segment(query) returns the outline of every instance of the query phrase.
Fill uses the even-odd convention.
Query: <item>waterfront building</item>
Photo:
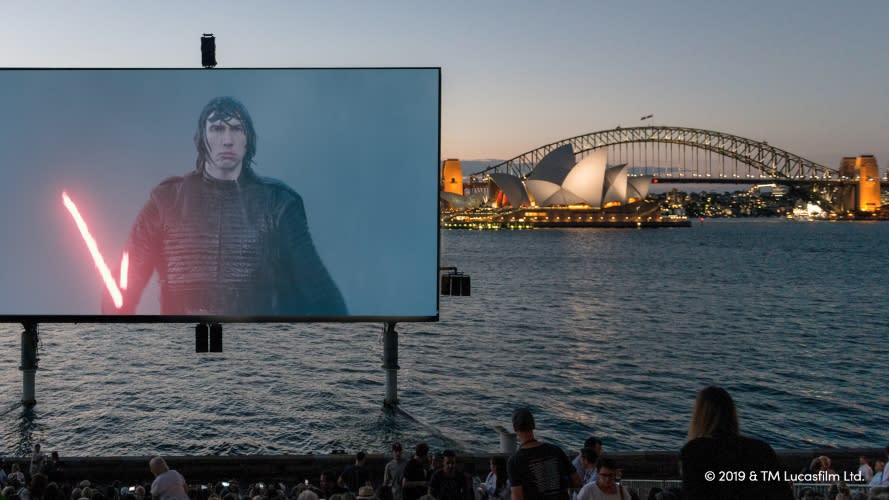
[[[589,151],[578,161],[571,145],[567,144],[552,150],[539,161],[527,176],[519,177],[503,172],[495,172],[486,176],[487,186],[481,199],[474,199],[477,194],[471,187],[469,197],[441,190],[443,228],[470,228],[587,227],[642,227],[687,226],[688,222],[679,206],[676,213],[663,213],[658,203],[645,200],[649,193],[652,176],[630,177],[627,164],[608,166],[606,148]],[[477,183],[470,181],[471,186]]]
[[[489,175],[492,186],[497,192],[506,195],[501,198],[496,198],[499,206],[509,205],[515,208],[526,207],[569,207],[581,205],[594,210],[623,206],[644,200],[648,194],[652,176],[629,177],[628,166],[624,164],[607,166],[607,151],[603,148],[590,152],[577,163],[574,159],[575,155],[570,144],[566,144],[548,153],[524,180],[506,173],[496,173]]]

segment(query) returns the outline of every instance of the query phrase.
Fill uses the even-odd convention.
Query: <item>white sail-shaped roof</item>
[[[560,186],[571,170],[575,163],[573,149],[571,144],[566,144],[555,149],[546,155],[534,168],[528,177],[530,179],[550,182]]]
[[[607,168],[605,172],[605,189],[602,203],[605,204],[612,202],[626,203],[627,198],[628,170],[627,164],[623,164]]]
[[[545,206],[546,200],[561,190],[561,186],[558,184],[542,180],[530,180],[530,179],[523,182],[533,202],[540,206]]]
[[[601,208],[605,181],[605,173],[607,158],[607,151],[604,147],[589,154],[574,166],[562,184],[562,188],[577,196],[581,200],[574,203],[586,203],[595,208]]]
[[[529,199],[521,180],[517,177],[506,173],[490,173],[491,179],[505,194],[510,204],[514,207],[518,207],[524,203],[528,203]]]
[[[564,189],[560,189],[558,191],[544,201],[543,206],[566,205],[585,203],[584,199],[569,191]]]
[[[634,198],[638,201],[646,198],[649,192],[653,176],[640,176],[638,177],[633,177],[628,179],[628,198]]]

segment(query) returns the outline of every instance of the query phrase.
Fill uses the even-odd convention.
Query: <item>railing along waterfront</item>
[[[633,491],[641,498],[646,498],[649,491],[653,488],[659,488],[664,491],[670,488],[681,488],[681,480],[635,479],[624,479],[620,484]],[[804,490],[809,489],[823,498],[827,498],[827,495],[833,483],[792,483],[793,495],[794,498],[800,498],[800,495]],[[866,495],[871,487],[865,484],[855,483],[847,484],[852,494],[860,491]]]

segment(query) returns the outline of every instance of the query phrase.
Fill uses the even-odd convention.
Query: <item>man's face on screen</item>
[[[247,140],[246,132],[240,120],[231,116],[226,120],[216,118],[212,114],[207,120],[205,127],[208,150],[208,162],[206,166],[211,175],[222,178],[227,178],[233,174],[236,176],[239,173],[246,150]]]

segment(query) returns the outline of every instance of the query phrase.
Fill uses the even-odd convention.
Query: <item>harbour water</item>
[[[889,353],[889,223],[818,222],[812,224],[767,218],[762,220],[710,220],[686,229],[541,229],[530,231],[442,231],[442,266],[457,266],[472,276],[472,297],[440,297],[441,322],[400,324],[399,413],[383,412],[382,324],[226,325],[224,354],[194,354],[193,325],[41,325],[40,368],[37,374],[37,406],[29,413],[20,409],[19,325],[0,325],[0,431],[3,455],[25,455],[34,441],[68,456],[328,453],[334,450],[382,452],[393,439],[411,445],[420,440],[469,452],[497,451],[500,442],[493,425],[508,425],[512,408],[523,403],[535,410],[540,436],[573,450],[591,433],[602,437],[606,450],[676,450],[683,445],[695,392],[709,383],[725,386],[737,400],[743,433],[767,440],[774,448],[880,447],[889,442],[886,360]]]

